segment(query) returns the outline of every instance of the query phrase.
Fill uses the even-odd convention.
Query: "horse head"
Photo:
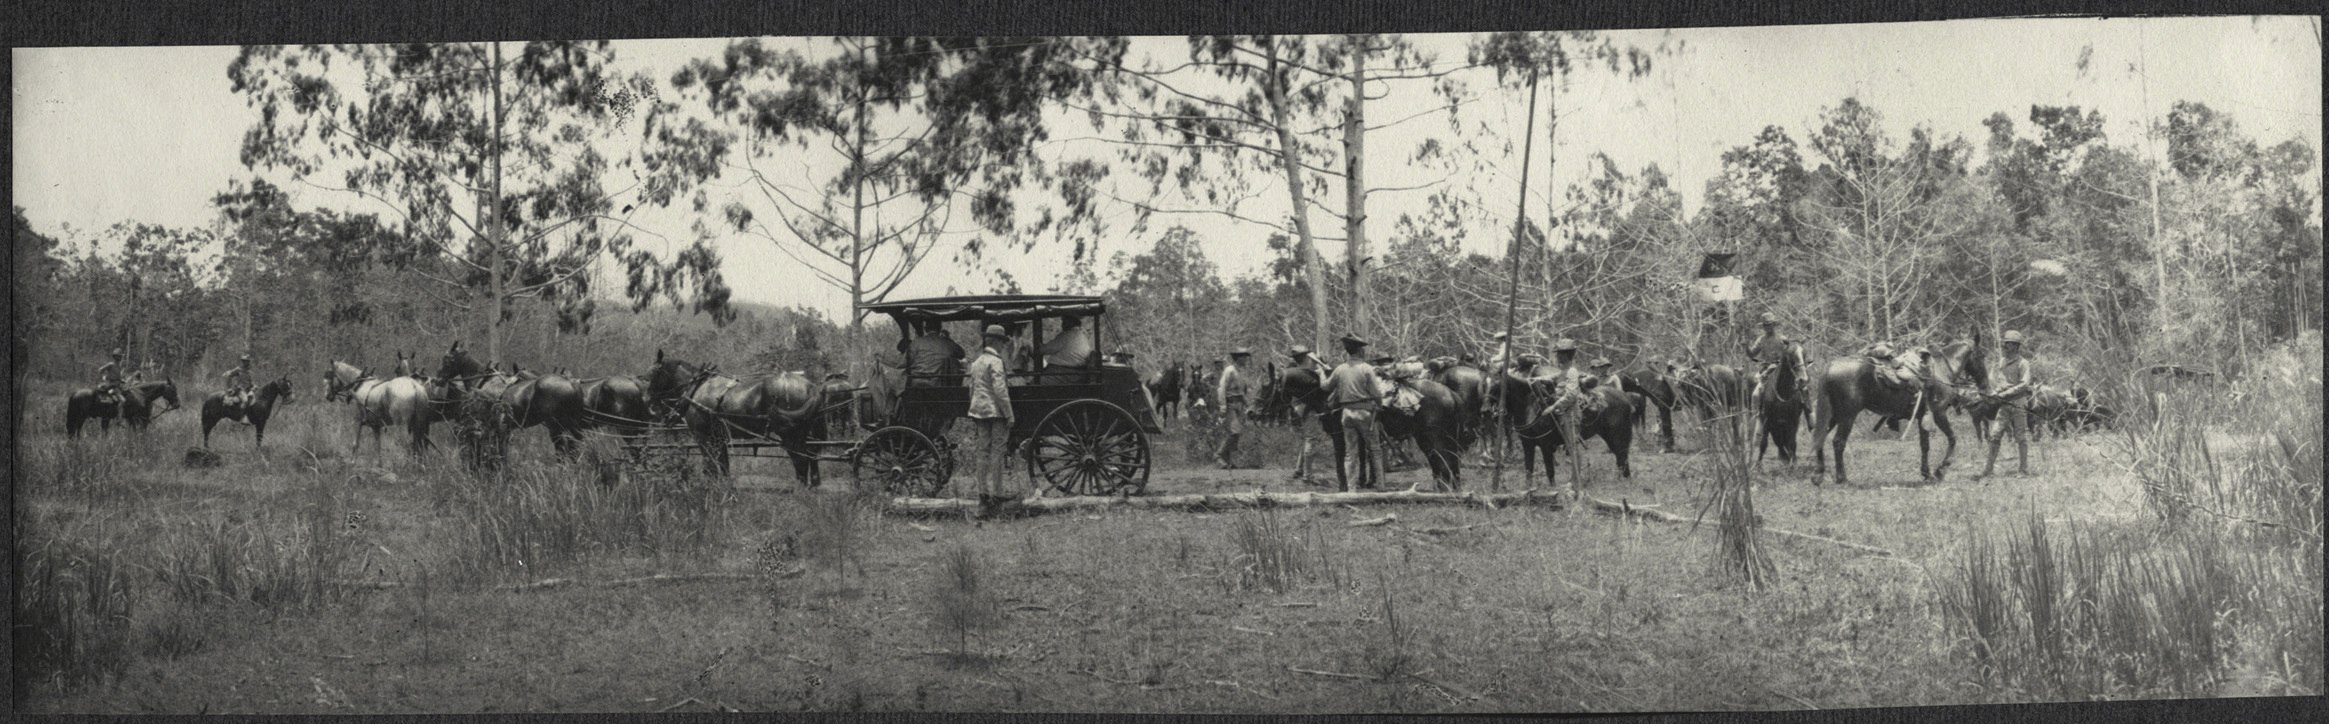
[[[274,401],[288,402],[292,399],[293,389],[292,382],[288,376],[283,376],[260,387],[256,392],[256,399],[263,403]]]
[[[1949,343],[1937,354],[1921,348],[1915,351],[1923,357],[1922,364],[1929,376],[1953,386],[1963,386],[1969,383],[1986,389],[1988,382],[1985,356],[1978,333],[1971,339]]]
[[[475,382],[484,377],[489,370],[470,355],[459,341],[453,343],[441,361],[437,376],[453,383],[473,386]]]
[[[181,406],[178,394],[178,389],[174,382],[166,378],[160,381],[148,382],[139,385],[135,388],[142,403],[149,403],[153,400],[157,399],[169,402],[169,407],[164,410],[176,409]]]

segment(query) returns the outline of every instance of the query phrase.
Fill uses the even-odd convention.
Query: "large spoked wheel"
[[[893,426],[879,429],[860,442],[853,457],[853,470],[861,485],[868,481],[877,482],[882,490],[892,495],[910,497],[933,497],[946,485],[953,469],[953,456],[922,433],[909,427]]]
[[[1031,475],[1043,478],[1056,490],[1073,495],[1137,495],[1145,489],[1150,473],[1151,452],[1148,440],[1130,413],[1118,406],[1102,400],[1080,400],[1063,405],[1044,417],[1034,428],[1028,451]]]

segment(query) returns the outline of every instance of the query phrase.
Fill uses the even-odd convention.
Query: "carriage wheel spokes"
[[[892,426],[877,430],[859,443],[853,455],[853,469],[861,485],[866,481],[877,481],[882,490],[892,495],[911,497],[932,497],[947,484],[953,469],[953,457],[920,431],[908,427]]]
[[[1035,428],[1028,455],[1032,472],[1061,492],[1077,495],[1139,494],[1146,488],[1150,467],[1150,446],[1134,418],[1121,407],[1101,400],[1080,400],[1063,405],[1044,417]]]

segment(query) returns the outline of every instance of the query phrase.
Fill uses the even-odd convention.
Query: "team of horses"
[[[739,378],[659,352],[644,374],[578,378],[561,371],[543,374],[509,365],[499,370],[480,362],[457,341],[447,350],[433,374],[423,374],[409,353],[399,352],[396,374],[380,378],[349,362],[334,360],[323,376],[328,399],[353,403],[359,434],[352,450],[361,451],[362,431],[371,430],[377,452],[385,429],[407,430],[414,453],[431,447],[431,427],[441,422],[486,425],[504,433],[544,428],[556,452],[572,456],[590,433],[601,433],[627,441],[641,441],[655,429],[683,427],[692,434],[715,473],[729,472],[728,442],[738,438],[760,438],[782,444],[802,484],[816,487],[821,479],[809,444],[826,436],[835,398],[847,401],[852,389],[837,379],[818,383],[799,371]]]

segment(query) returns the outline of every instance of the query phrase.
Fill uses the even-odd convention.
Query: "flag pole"
[[[1502,408],[1512,392],[1504,387],[1509,384],[1509,371],[1514,355],[1513,335],[1516,324],[1517,285],[1520,250],[1525,224],[1526,193],[1534,140],[1533,128],[1539,76],[1539,71],[1532,66],[1529,85],[1530,91],[1524,138],[1524,151],[1521,161],[1520,191],[1516,203],[1516,215],[1512,240],[1508,246],[1508,297],[1501,356],[1495,378],[1496,388],[1500,393],[1494,403]],[[1502,492],[1502,476],[1505,460],[1509,454],[1506,430],[1513,429],[1509,409],[1499,409],[1499,423],[1503,428],[1496,431],[1498,452],[1492,474],[1492,491]]]

